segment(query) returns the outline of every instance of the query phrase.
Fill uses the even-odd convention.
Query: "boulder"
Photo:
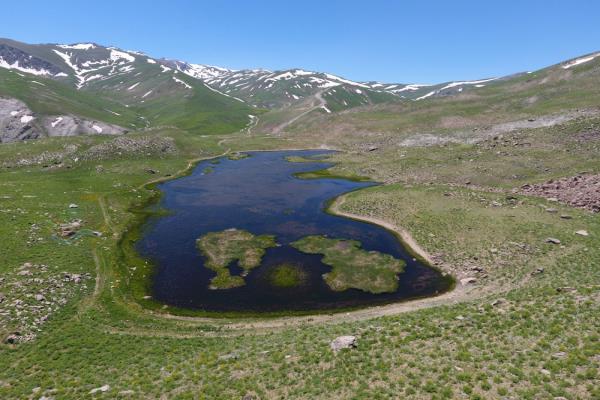
[[[543,273],[544,272],[544,268],[538,267],[540,268],[536,268],[531,274],[532,275],[538,275]]]
[[[22,336],[20,332],[14,332],[10,334],[4,339],[4,343],[9,344],[15,344],[19,342]]]
[[[100,387],[90,390],[89,394],[94,394],[99,392],[103,393],[108,391],[109,389],[110,391],[110,385],[107,384]]]
[[[238,359],[239,357],[240,356],[236,353],[229,353],[227,354],[221,355],[218,357],[219,359],[224,361]]]
[[[331,349],[335,352],[337,352],[343,349],[351,349],[357,347],[357,340],[356,336],[347,335],[345,336],[340,336],[334,339],[330,344]]]

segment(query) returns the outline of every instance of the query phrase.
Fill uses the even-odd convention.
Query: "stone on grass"
[[[220,361],[221,360],[225,361],[230,360],[234,360],[239,358],[239,355],[236,353],[229,353],[227,354],[221,355],[218,357]]]
[[[71,209],[78,208],[78,205],[74,203],[70,203],[72,204],[69,204],[69,208]]]
[[[589,233],[585,230],[579,230],[574,233],[581,236],[589,236]]]
[[[90,390],[89,394],[94,394],[99,392],[103,392],[102,393],[109,391],[107,390],[110,390],[110,385],[107,384],[100,387]]]
[[[473,284],[476,282],[476,278],[472,277],[468,277],[460,280],[460,282],[462,285]]]
[[[357,347],[357,339],[355,336],[348,335],[344,336],[340,336],[334,339],[330,344],[331,349],[335,352],[337,352],[343,349],[349,349]]]
[[[535,275],[542,274],[544,272],[544,268],[539,267],[535,269],[531,274],[531,275]]]
[[[21,333],[19,332],[14,332],[10,334],[4,339],[4,343],[7,344],[15,344],[19,342],[21,338]]]
[[[559,244],[562,242],[559,239],[550,237],[546,239],[547,244],[548,243],[555,244]]]

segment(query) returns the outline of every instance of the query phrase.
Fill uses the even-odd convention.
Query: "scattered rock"
[[[366,149],[370,152],[377,150],[378,150],[378,147],[376,146],[370,146]]]
[[[236,353],[230,353],[222,355],[221,355],[217,358],[220,360],[226,361],[227,360],[234,360],[239,358],[239,355]]]
[[[568,219],[572,219],[572,216],[566,214],[562,214],[560,217],[560,218],[570,220]]]
[[[562,242],[559,239],[550,237],[546,239],[546,243],[556,244],[560,244]]]
[[[14,344],[18,343],[21,339],[22,336],[20,332],[14,332],[10,334],[4,339],[4,343],[7,344]]]
[[[133,390],[123,390],[118,392],[118,394],[121,396],[129,396],[135,394],[135,391]]]
[[[335,352],[337,352],[343,349],[351,349],[357,347],[357,338],[354,336],[349,335],[345,336],[340,336],[334,339],[330,344],[330,348]]]
[[[581,173],[574,176],[562,178],[557,180],[550,180],[544,183],[523,185],[520,190],[521,194],[534,195],[544,197],[549,201],[562,202],[574,207],[583,208],[595,212],[600,212],[600,174],[587,174]]]
[[[540,268],[536,268],[531,274],[532,275],[538,275],[544,273],[544,268],[538,267]]]
[[[490,305],[494,307],[504,303],[504,300],[502,299],[498,299],[494,300]]]
[[[94,394],[96,393],[101,392],[103,393],[108,391],[109,389],[110,391],[110,385],[107,384],[100,387],[90,390],[89,394]]]
[[[477,282],[476,278],[472,277],[468,277],[460,280],[460,282],[462,285],[473,284]]]
[[[574,233],[581,236],[589,236],[589,233],[585,230],[579,230]]]
[[[155,174],[159,172],[155,170],[150,168],[146,168],[148,169],[145,169],[145,173],[146,172],[150,174]]]
[[[59,229],[59,235],[64,238],[70,237],[74,235],[82,226],[82,221],[78,219],[73,221],[69,223],[60,224]]]
[[[546,208],[546,212],[551,213],[557,213],[558,210],[555,208]]]
[[[45,299],[44,295],[40,294],[36,294],[35,296],[35,300],[40,302],[45,300]]]
[[[552,354],[552,357],[555,358],[563,358],[567,356],[567,353],[563,352],[559,352]]]
[[[557,290],[556,291],[560,293],[563,292],[575,292],[576,290],[576,288],[572,287],[559,287],[555,289]]]
[[[0,292],[0,304],[3,303],[6,298],[6,296],[4,295],[5,294]]]
[[[72,209],[78,208],[78,205],[74,203],[70,203],[72,204],[69,204],[69,208]]]
[[[551,372],[550,371],[545,369],[541,369],[540,372],[543,374],[547,376],[551,375]]]

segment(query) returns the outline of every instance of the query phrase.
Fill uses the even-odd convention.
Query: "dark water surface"
[[[378,226],[328,214],[324,211],[327,201],[345,192],[372,185],[340,179],[324,179],[304,180],[293,177],[294,173],[315,170],[331,166],[317,159],[326,151],[285,151],[281,152],[251,152],[251,157],[240,160],[219,159],[219,163],[208,161],[200,163],[191,175],[163,183],[159,187],[164,194],[159,205],[172,213],[167,216],[153,217],[145,224],[143,237],[136,245],[141,254],[155,263],[157,268],[152,286],[154,299],[177,307],[217,311],[270,311],[328,309],[379,304],[430,295],[447,290],[452,281],[433,269],[414,261],[392,233]],[[400,277],[398,290],[393,293],[376,295],[353,289],[341,292],[331,291],[321,276],[332,269],[320,261],[322,256],[301,253],[287,244],[305,235],[324,234],[334,238],[354,239],[360,241],[364,249],[384,252],[406,261],[407,265]],[[260,267],[253,269],[246,278],[246,286],[225,290],[209,290],[209,281],[216,274],[204,266],[204,260],[196,246],[196,239],[206,233],[230,228],[244,229],[254,234],[273,234],[281,246],[267,250]],[[280,288],[271,286],[267,277],[270,269],[284,262],[301,266],[308,276],[302,287]],[[315,163],[292,163],[285,160],[286,156],[315,156]],[[231,273],[238,273],[239,269],[234,265]],[[209,165],[214,171],[205,173]]]

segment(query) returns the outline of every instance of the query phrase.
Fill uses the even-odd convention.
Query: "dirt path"
[[[99,207],[100,207],[103,217],[106,228],[112,232],[113,236],[117,234],[116,230],[113,225],[109,214],[106,207],[106,202],[105,198],[101,195],[99,195],[98,198]]]
[[[322,98],[323,91],[315,93],[315,98],[318,102],[317,106],[313,104],[308,110],[307,110],[287,121],[279,125],[272,130],[272,134],[278,135],[286,128],[304,116],[313,111],[326,105],[326,101]]]

